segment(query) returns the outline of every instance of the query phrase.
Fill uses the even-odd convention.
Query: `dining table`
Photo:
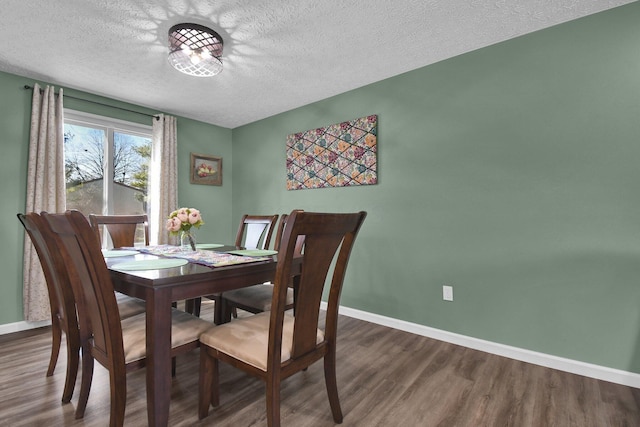
[[[148,266],[154,261],[182,255],[176,253],[162,254],[142,248],[127,248],[137,250],[130,250],[123,256],[105,256],[115,290],[124,294],[144,300],[146,307],[146,381],[148,426],[164,426],[168,425],[172,376],[171,349],[171,311],[173,302],[191,299],[271,281],[274,279],[277,263],[277,255],[263,256],[245,259],[240,262],[221,263],[216,266],[202,264],[201,259],[195,259],[187,254],[181,256],[188,262],[174,267],[153,269]],[[219,246],[214,249],[205,249],[214,251],[222,257],[224,253],[238,249],[234,246]],[[137,270],[129,268],[125,269],[118,267],[138,262],[146,269]],[[301,263],[299,259],[294,265],[293,275],[299,275],[301,271]],[[206,255],[201,248],[198,253]]]

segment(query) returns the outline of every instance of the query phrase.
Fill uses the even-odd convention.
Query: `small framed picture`
[[[190,183],[195,184],[221,186],[222,184],[222,158],[207,155],[191,153]]]

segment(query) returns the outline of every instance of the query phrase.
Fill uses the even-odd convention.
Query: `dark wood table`
[[[214,268],[192,263],[168,269],[123,272],[115,270],[110,270],[115,290],[146,301],[146,382],[149,426],[164,426],[168,425],[171,385],[171,314],[172,302],[190,299],[274,280],[277,261],[275,255],[269,260]],[[133,260],[134,256],[125,257],[107,258],[107,266],[121,262]],[[159,257],[139,254],[135,257],[154,259]],[[300,267],[298,263],[298,275]]]

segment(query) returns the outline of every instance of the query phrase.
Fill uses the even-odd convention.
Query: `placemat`
[[[140,253],[136,250],[111,250],[103,249],[102,251],[104,258],[120,257],[134,255]]]
[[[182,266],[188,264],[188,260],[176,258],[163,258],[161,259],[144,259],[114,264],[111,268],[115,270],[124,271],[156,270]]]
[[[211,244],[196,244],[196,249],[210,249],[217,248],[225,246],[226,245],[214,243],[209,243]]]
[[[276,255],[278,252],[274,250],[247,249],[246,249],[244,250],[238,250],[228,251],[228,253],[236,255],[245,256],[256,257],[269,256]]]

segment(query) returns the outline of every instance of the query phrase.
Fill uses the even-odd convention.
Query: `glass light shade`
[[[223,41],[219,34],[209,28],[196,24],[179,24],[173,26],[169,31],[169,61],[173,67],[179,71],[189,75],[200,77],[210,77],[218,74],[222,71],[223,67],[221,58],[223,49]]]

